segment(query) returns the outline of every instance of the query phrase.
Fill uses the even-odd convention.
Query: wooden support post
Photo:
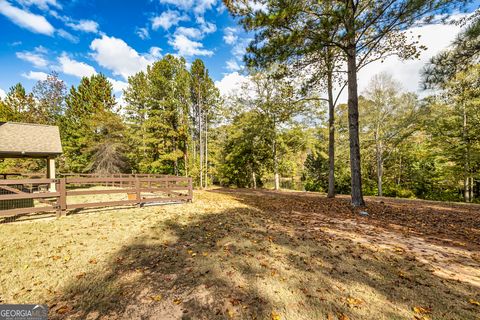
[[[67,206],[66,201],[66,183],[65,178],[61,178],[57,180],[58,185],[57,187],[60,194],[58,198],[57,199],[57,217],[65,216],[66,214],[66,210]]]
[[[47,158],[47,178],[50,179],[56,179],[55,164],[55,159],[53,158]],[[54,192],[56,191],[56,185],[53,181],[52,183],[50,183],[49,191]]]
[[[136,194],[137,206],[138,207],[140,208],[142,205],[141,200],[141,196],[140,187],[141,187],[139,178],[137,176],[135,179],[135,190]]]

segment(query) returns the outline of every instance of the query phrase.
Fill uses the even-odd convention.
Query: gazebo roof
[[[38,158],[53,157],[62,154],[62,148],[58,126],[54,126],[35,124],[8,122],[0,122],[0,158],[12,158],[25,157]]]

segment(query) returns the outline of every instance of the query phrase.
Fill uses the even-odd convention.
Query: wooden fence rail
[[[192,179],[185,177],[150,175],[93,175],[89,176],[65,175],[65,177],[57,179],[22,179],[0,180],[0,217],[8,217],[39,212],[56,212],[57,216],[65,215],[68,210],[83,208],[131,205],[141,206],[148,203],[189,202],[193,200],[193,194]],[[122,199],[95,199],[95,195],[116,195]],[[15,201],[26,200],[31,205],[15,205]],[[86,202],[75,202],[81,196],[93,196],[87,198]]]

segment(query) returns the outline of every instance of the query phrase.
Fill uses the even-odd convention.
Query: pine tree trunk
[[[470,179],[470,197],[469,197],[471,202],[473,202],[474,198],[474,179],[472,176]]]
[[[466,177],[464,179],[464,200],[465,202],[469,202],[469,194],[470,196],[469,189],[469,179],[470,178]]]
[[[327,72],[327,87],[328,93],[329,115],[329,147],[328,151],[329,155],[329,166],[328,189],[328,198],[335,198],[335,119],[333,95],[333,90],[332,71],[330,66]]]
[[[199,157],[200,163],[199,170],[200,184],[200,188],[203,189],[203,160],[204,162],[203,153],[203,149],[202,130],[202,117],[201,106],[199,105],[199,152]]]
[[[205,113],[205,188],[209,187],[208,186],[208,122],[207,113]]]
[[[196,162],[197,147],[195,142],[195,138],[192,134],[192,148],[193,160],[194,165]]]
[[[178,159],[177,157],[174,161],[173,165],[174,167],[174,175],[177,176],[178,176],[179,172],[178,167]],[[177,139],[175,138],[173,138],[173,143],[174,147],[173,149],[175,155],[177,152]]]
[[[276,146],[276,141],[274,141],[273,143],[274,165],[274,188],[275,190],[279,190],[280,188],[279,178],[278,167],[278,160]]]
[[[470,189],[470,179],[469,170],[470,172],[469,163],[469,148],[467,138],[467,117],[465,105],[463,105],[463,127],[462,134],[464,146],[464,200],[465,202],[469,202],[471,201],[470,194],[471,196]]]
[[[256,189],[257,185],[256,187],[256,175],[255,171],[252,171],[252,175],[253,189]]]
[[[273,151],[274,169],[274,189],[279,191],[280,187],[279,179],[278,166],[277,147],[276,140],[276,133],[275,131],[273,142]],[[275,125],[274,126],[274,130],[276,130]]]
[[[359,123],[358,100],[357,75],[355,37],[352,35],[349,45],[347,55],[348,79],[348,111],[349,129],[350,151],[351,181],[351,188],[352,206],[364,206],[364,202],[362,190],[361,161],[359,135]],[[351,32],[350,30],[346,32]]]
[[[186,143],[185,146],[184,160],[185,172],[185,177],[188,177],[188,143]]]
[[[400,186],[401,182],[402,170],[402,158],[400,153],[399,164],[399,172],[397,181],[397,185]]]

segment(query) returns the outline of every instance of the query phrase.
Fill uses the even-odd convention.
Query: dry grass
[[[61,218],[19,222],[0,225],[1,260],[0,303],[49,303],[51,319],[341,319],[479,319],[480,311],[480,253],[478,244],[456,233],[451,239],[446,235],[432,237],[433,229],[424,230],[412,224],[413,219],[395,218],[400,202],[368,203],[370,218],[362,218],[350,209],[346,199],[331,200],[311,194],[219,189],[195,193],[194,203],[188,204],[95,211],[91,210]],[[451,207],[436,203],[431,215],[443,217],[435,225],[449,224],[449,215],[459,215]],[[456,224],[478,218],[478,207],[472,206]],[[479,231],[478,225],[469,223],[469,234]],[[382,212],[388,221],[377,217]]]

